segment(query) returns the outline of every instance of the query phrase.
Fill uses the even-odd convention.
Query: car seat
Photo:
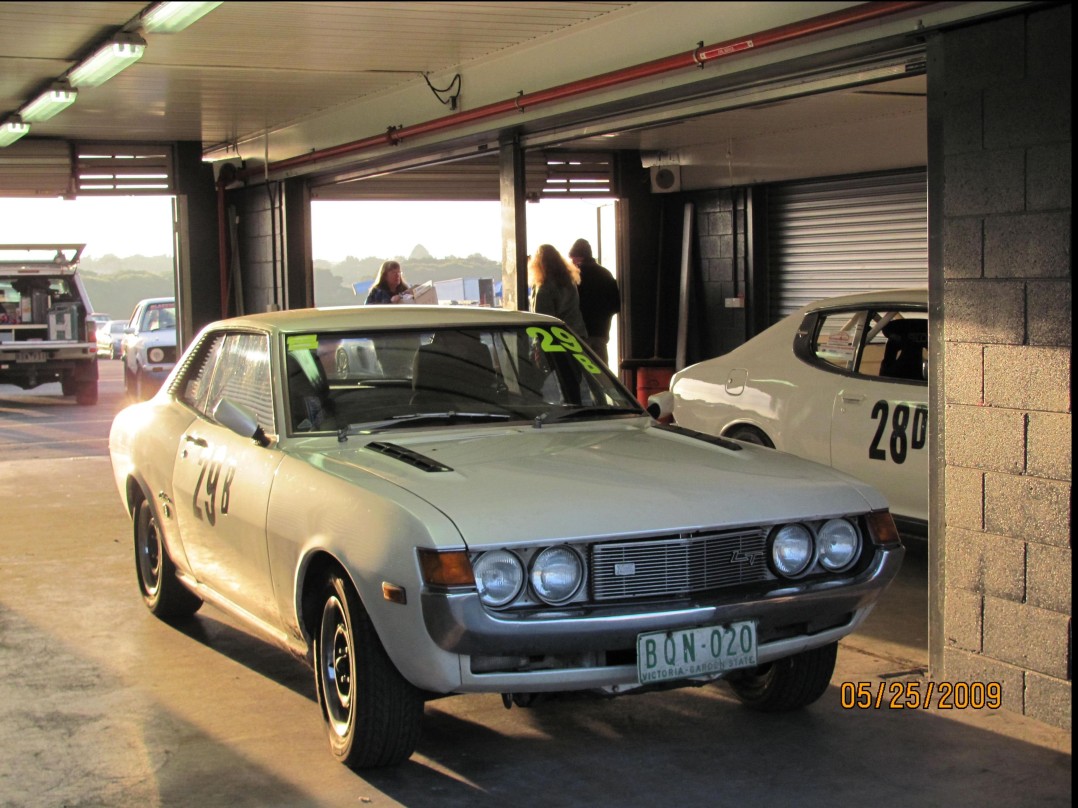
[[[896,319],[884,326],[883,333],[887,340],[883,358],[880,365],[880,376],[900,379],[923,380],[927,378],[924,350],[927,346],[927,319]]]
[[[477,336],[459,331],[444,331],[437,334],[432,342],[419,348],[415,356],[413,371],[413,389],[412,404],[420,409],[450,410],[464,410],[473,408],[478,404],[489,404],[497,402],[497,376],[494,369],[490,351]]]
[[[292,429],[298,432],[331,429],[335,428],[331,403],[327,397],[328,385],[321,365],[311,351],[295,351],[289,353],[286,360],[287,379]]]

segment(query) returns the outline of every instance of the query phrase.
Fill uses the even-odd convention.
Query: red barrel
[[[648,396],[668,389],[674,372],[672,367],[638,367],[636,371],[636,393],[638,401],[642,406],[646,407],[648,403]]]

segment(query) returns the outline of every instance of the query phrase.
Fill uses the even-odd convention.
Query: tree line
[[[80,264],[80,273],[95,311],[109,314],[114,319],[127,319],[140,299],[175,295],[173,260],[170,256],[137,256],[120,257],[110,254],[99,258],[85,257]],[[314,280],[315,302],[318,306],[360,305],[364,301],[354,293],[352,284],[373,281],[384,258],[375,257],[357,258],[350,256],[339,262],[314,260]],[[429,280],[448,280],[473,277],[501,279],[501,264],[479,254],[463,257],[434,258],[418,245],[409,257],[395,256],[394,260],[401,261],[406,281],[412,285]]]

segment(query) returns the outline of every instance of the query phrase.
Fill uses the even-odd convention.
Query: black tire
[[[726,431],[723,436],[733,439],[770,448],[775,448],[773,442],[759,429],[749,425],[741,424],[733,427]]]
[[[98,401],[98,388],[97,379],[79,382],[75,391],[76,403],[81,406],[89,406],[96,405]]]
[[[137,392],[135,388],[135,377],[128,365],[126,357],[123,358],[124,366],[123,372],[124,378],[124,391],[126,396],[131,400],[137,400]]]
[[[78,385],[74,371],[65,371],[60,378],[62,395],[66,397],[76,395],[78,390]]]
[[[314,632],[314,657],[316,688],[333,756],[354,770],[395,765],[410,757],[418,742],[423,712],[423,699],[419,691],[402,677],[389,658],[353,586],[338,573],[331,573],[319,600],[323,607]]]
[[[762,712],[788,712],[807,706],[821,697],[828,687],[834,671],[837,654],[837,641],[827,645],[785,658],[753,669],[732,674],[726,679],[741,702],[752,709]]]
[[[145,604],[154,615],[162,619],[190,617],[203,605],[201,600],[177,580],[175,567],[167,552],[157,521],[156,514],[148,501],[142,498],[136,506],[134,513],[134,540],[136,560],[136,572],[141,593]]]

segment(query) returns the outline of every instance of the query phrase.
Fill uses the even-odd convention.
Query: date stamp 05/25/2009
[[[851,710],[883,709],[902,710],[927,709],[933,705],[939,710],[958,709],[999,709],[1002,704],[1002,685],[997,682],[901,681],[894,680],[871,682],[841,682],[840,687],[840,705],[842,709]]]

